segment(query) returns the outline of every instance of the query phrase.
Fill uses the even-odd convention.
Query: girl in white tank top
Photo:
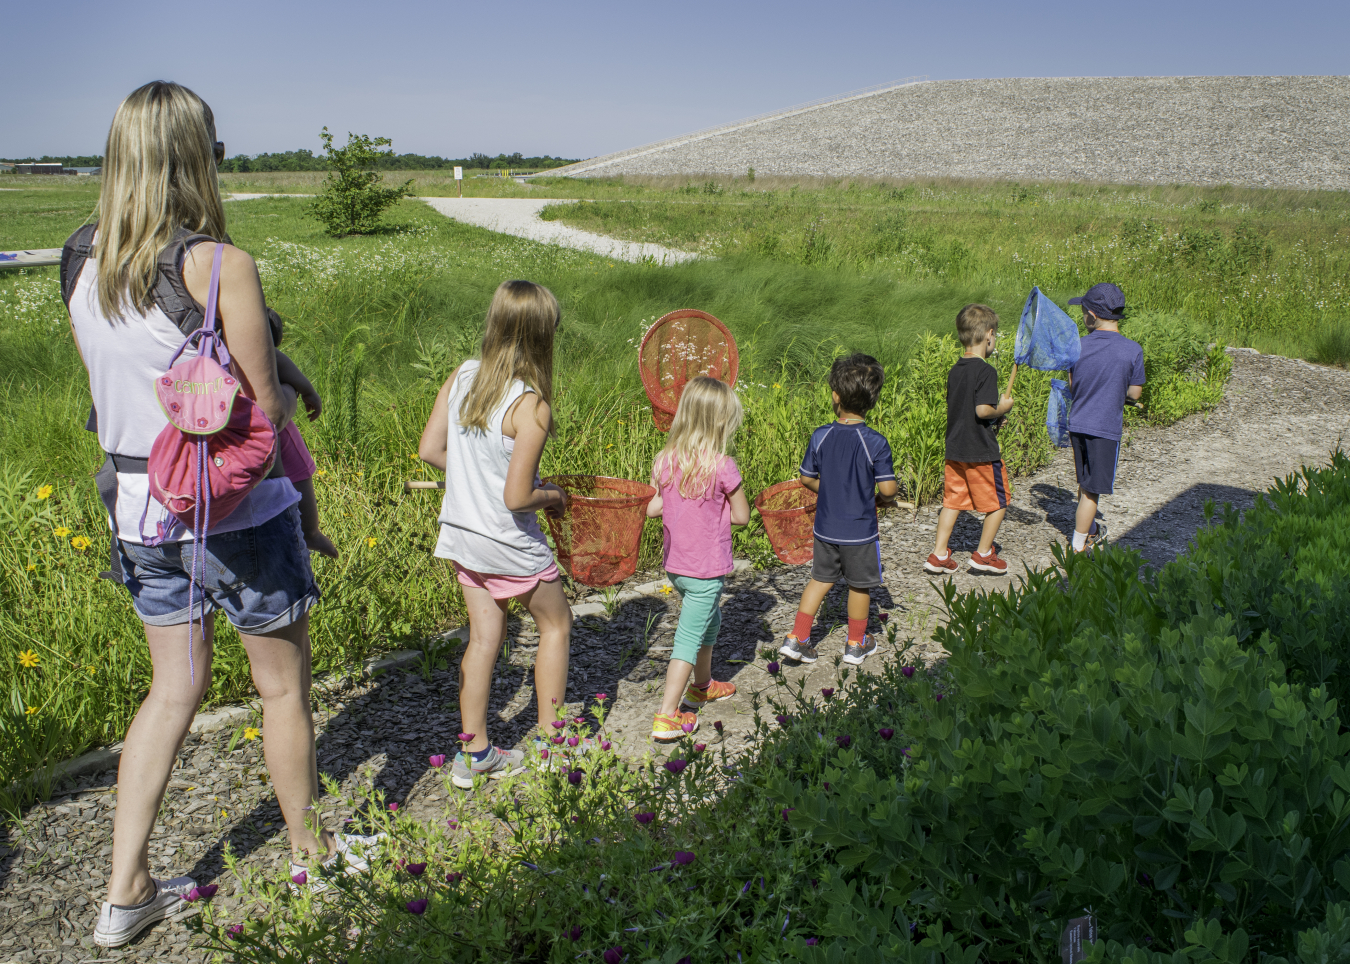
[[[487,737],[487,705],[498,652],[505,637],[507,608],[512,598],[519,599],[535,620],[541,637],[534,672],[541,736],[553,736],[550,724],[564,716],[570,643],[571,613],[552,554],[537,521],[537,511],[561,512],[567,501],[562,489],[539,482],[538,465],[551,428],[553,338],[559,318],[558,302],[547,289],[527,281],[507,281],[498,288],[488,312],[480,360],[465,361],[442,386],[418,447],[421,459],[446,473],[446,489],[439,516],[440,532],[434,555],[454,563],[469,615],[470,639],[461,663],[460,699],[462,748],[453,765],[451,779],[460,788],[472,788],[476,777],[500,778],[523,768],[525,752],[495,747]]]

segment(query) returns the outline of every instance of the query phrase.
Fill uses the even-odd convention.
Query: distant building
[[[48,175],[77,174],[76,170],[72,168],[65,168],[59,163],[30,163],[13,165],[15,172],[22,174],[43,174]]]

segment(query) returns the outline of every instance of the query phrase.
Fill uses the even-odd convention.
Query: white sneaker
[[[315,894],[324,893],[331,886],[326,878],[337,871],[337,866],[340,856],[343,864],[342,873],[348,875],[368,873],[370,869],[366,856],[367,850],[375,847],[388,835],[384,833],[373,835],[360,835],[335,833],[334,838],[336,852],[321,863],[316,871],[311,871],[304,863],[290,862],[291,879],[289,886],[292,892],[298,894],[305,887]],[[301,874],[305,875],[303,884],[296,880]]]
[[[128,907],[115,905],[107,901],[103,902],[94,931],[94,941],[99,946],[113,948],[126,944],[147,927],[186,908],[183,899],[197,884],[191,877],[182,876],[166,880],[152,879],[156,887],[156,894],[143,904]]]

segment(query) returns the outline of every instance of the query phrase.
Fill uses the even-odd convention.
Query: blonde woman
[[[284,477],[266,479],[206,534],[206,576],[190,594],[191,532],[178,526],[160,545],[141,529],[150,500],[145,464],[157,435],[167,423],[151,388],[183,342],[183,333],[156,303],[152,293],[163,271],[177,272],[199,315],[207,296],[216,242],[204,240],[187,250],[182,263],[161,268],[157,259],[185,233],[223,239],[226,227],[215,168],[224,146],[216,143],[212,112],[193,92],[174,83],[152,82],[133,92],[117,109],[107,140],[96,231],[69,298],[72,330],[89,376],[100,445],[108,454],[99,487],[109,511],[117,567],[144,627],[153,669],[151,688],[126,735],[121,757],[110,878],[93,937],[99,946],[118,947],[181,906],[181,896],[198,883],[188,877],[153,878],[147,848],[174,762],[203,696],[211,686],[212,620],[193,638],[195,675],[189,670],[189,619],[220,608],[239,631],[264,708],[264,755],[290,839],[293,872],[364,868],[357,851],[369,838],[343,837],[321,829],[312,810],[320,795],[310,708],[311,657],[307,612],[319,600],[302,532],[296,488]],[[251,256],[226,244],[220,278],[217,321],[246,391],[281,431],[296,412],[296,390],[281,383],[257,271]]]
[[[566,506],[566,495],[559,487],[540,483],[538,469],[544,446],[553,431],[551,408],[554,335],[561,316],[558,304],[550,290],[526,280],[511,280],[499,286],[488,310],[480,358],[463,362],[442,385],[419,444],[420,459],[447,474],[435,555],[451,561],[464,592],[471,635],[461,662],[461,725],[468,737],[454,760],[451,777],[456,787],[472,789],[476,775],[496,780],[523,769],[523,751],[493,746],[487,734],[487,711],[495,663],[506,632],[506,614],[511,599],[518,599],[535,620],[541,637],[534,672],[540,728],[557,719],[564,708],[570,650],[571,613],[553,555],[538,524],[537,510],[559,512]]]
[[[658,493],[647,506],[648,517],[663,517],[664,567],[682,602],[660,710],[654,717],[652,738],[670,742],[698,729],[697,713],[680,710],[683,705],[695,711],[709,703],[729,698],[737,691],[733,684],[713,680],[711,670],[712,649],[720,628],[720,599],[726,575],[733,570],[731,527],[749,522],[750,510],[737,466],[726,450],[744,415],[733,388],[711,377],[699,376],[685,386],[666,443],[653,465],[652,482]]]

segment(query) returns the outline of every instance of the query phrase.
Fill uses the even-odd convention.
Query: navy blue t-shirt
[[[1080,358],[1071,371],[1072,379],[1069,430],[1074,433],[1100,437],[1118,441],[1123,433],[1123,408],[1127,390],[1131,385],[1145,385],[1145,369],[1142,349],[1139,344],[1117,332],[1099,329],[1082,337]]]
[[[824,542],[840,545],[864,544],[877,540],[879,536],[875,503],[876,483],[895,479],[891,449],[885,437],[864,424],[848,425],[835,422],[816,429],[813,433],[799,471],[802,476],[820,480],[814,528],[815,537]]]

